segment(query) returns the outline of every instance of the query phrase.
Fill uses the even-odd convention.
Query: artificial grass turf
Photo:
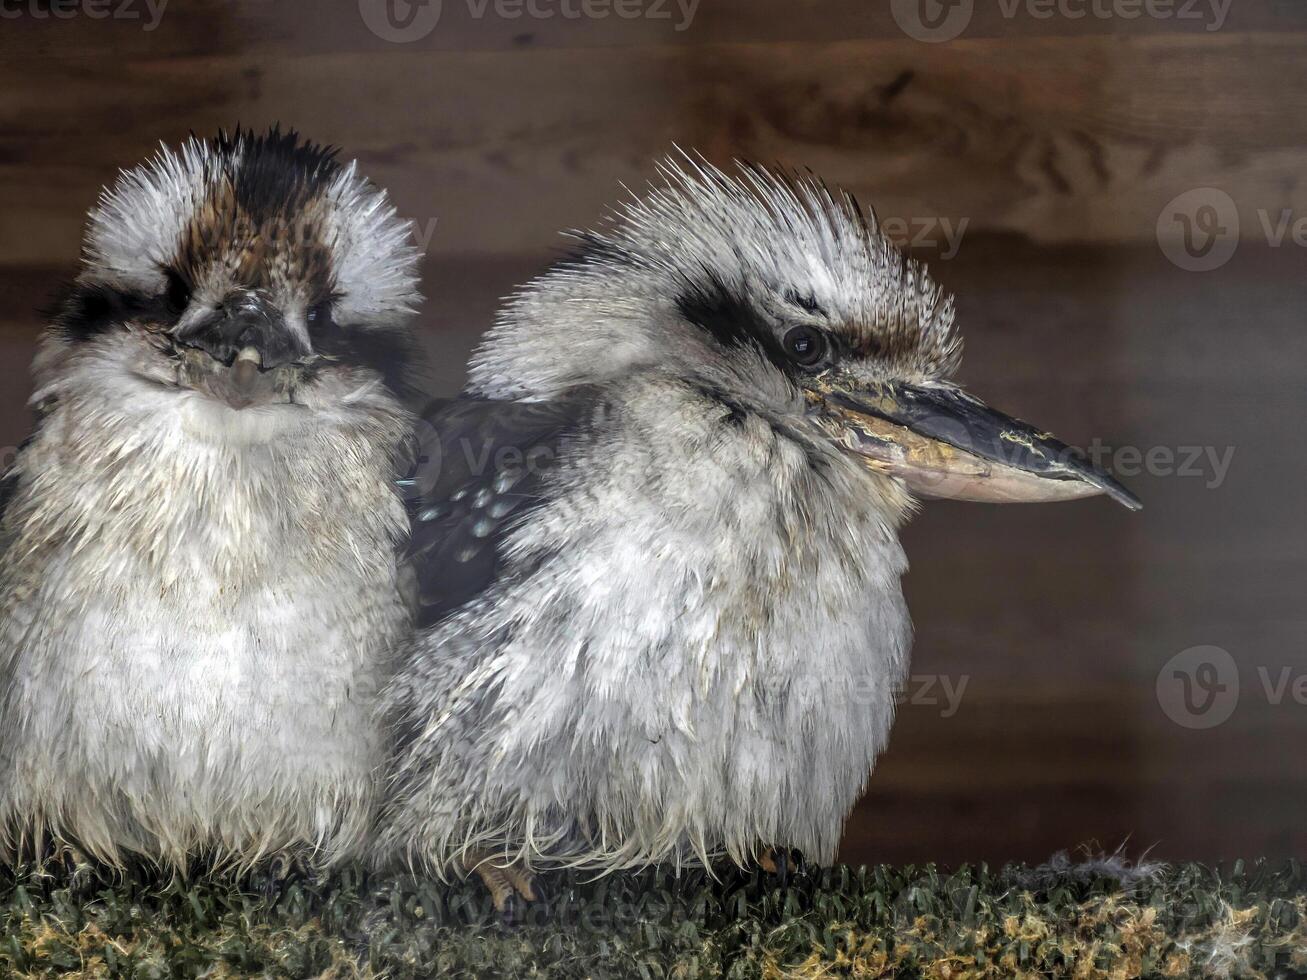
[[[1307,977],[1307,876],[1299,865],[1249,864],[1218,871],[1195,865],[1128,869],[1112,862],[1076,865],[1061,861],[1035,869],[966,867],[948,873],[928,867],[835,868],[795,874],[784,888],[767,875],[663,870],[591,880],[570,873],[544,879],[544,894],[514,927],[502,926],[478,885],[411,878],[373,878],[348,870],[327,881],[290,883],[272,900],[248,882],[159,880],[136,875],[115,880],[98,878],[85,868],[72,875],[9,874],[0,885],[4,932],[0,945],[0,975],[7,977],[521,977],[1064,977]]]

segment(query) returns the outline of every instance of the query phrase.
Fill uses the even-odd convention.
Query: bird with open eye
[[[44,339],[35,366],[39,425],[5,480],[0,552],[0,829],[13,852],[40,858],[54,841],[115,865],[136,858],[175,867],[203,858],[240,865],[291,853],[326,862],[361,852],[371,826],[384,741],[373,710],[395,648],[411,627],[398,558],[409,527],[393,473],[413,422],[403,405],[410,322],[418,297],[411,232],[378,189],[328,150],[276,129],[194,139],[119,177],[90,215],[81,271]]]
[[[692,161],[665,165],[665,183],[624,207],[604,230],[583,235],[578,252],[515,295],[473,358],[467,393],[430,414],[425,456],[439,460],[417,494],[411,555],[419,584],[421,628],[384,697],[396,741],[377,846],[444,873],[478,872],[502,907],[533,894],[533,872],[566,865],[602,871],[661,862],[749,861],[793,849],[822,862],[834,858],[843,823],[885,745],[909,660],[910,626],[899,580],[908,565],[897,533],[922,496],[999,501],[1057,500],[1103,494],[1133,509],[1138,501],[1116,481],[1051,436],[988,407],[949,382],[961,356],[952,303],[917,264],[905,260],[854,201],[814,181],[746,168],[737,176]]]

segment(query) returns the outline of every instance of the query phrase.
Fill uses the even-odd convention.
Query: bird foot
[[[250,874],[250,883],[260,895],[268,907],[274,906],[294,883],[302,881],[308,883],[315,881],[317,876],[311,865],[299,855],[281,853],[267,858],[261,866]]]
[[[791,872],[802,874],[806,869],[805,863],[801,853],[792,849],[771,847],[763,850],[757,860],[759,866],[765,873],[775,876],[782,887],[788,885]]]
[[[490,894],[496,911],[504,923],[511,925],[519,919],[522,911],[521,903],[536,901],[533,875],[514,863],[496,863],[494,859],[478,853],[466,855],[463,862],[466,869],[476,873]]]
[[[95,874],[97,865],[81,848],[64,841],[58,841],[53,844],[40,869],[45,875],[56,877],[75,885],[89,881]]]

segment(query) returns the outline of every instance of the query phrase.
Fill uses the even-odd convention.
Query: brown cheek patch
[[[840,331],[852,356],[856,358],[874,359],[900,371],[930,374],[947,374],[953,369],[956,356],[955,346],[946,337],[932,331],[924,331],[914,322],[902,319],[874,323],[865,321],[850,325]]]
[[[914,330],[896,329],[890,324],[879,324],[859,323],[842,332],[851,354],[857,358],[874,358],[894,364],[910,362],[920,358],[922,339],[920,333]]]

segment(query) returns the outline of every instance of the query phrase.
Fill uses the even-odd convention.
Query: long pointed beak
[[[838,444],[861,457],[868,467],[903,479],[910,489],[923,496],[989,502],[1044,502],[1105,494],[1133,511],[1143,507],[1138,498],[1077,450],[1022,421],[998,412],[952,385],[913,385],[891,381],[851,391],[820,382],[806,391],[812,417]]]

